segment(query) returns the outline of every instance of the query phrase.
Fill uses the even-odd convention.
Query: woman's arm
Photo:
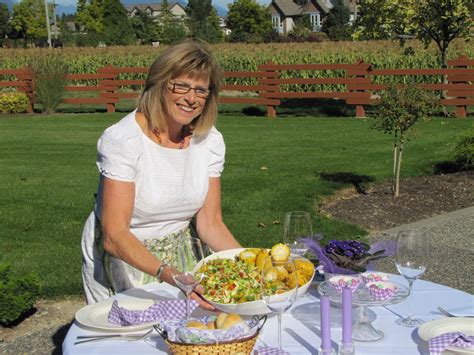
[[[102,195],[103,201],[101,220],[104,236],[104,249],[109,253],[141,271],[155,276],[161,263],[130,231],[130,222],[134,204],[135,188],[134,183],[128,182],[123,182],[107,178],[104,178]],[[160,279],[176,287],[176,285],[173,279],[171,267],[165,267]],[[216,309],[196,294],[192,294],[191,298],[196,299],[202,308],[209,310]],[[202,289],[199,285],[198,290],[202,294]]]
[[[104,237],[104,249],[110,254],[122,260],[140,271],[153,275],[158,269],[160,265],[160,261],[152,254],[145,247],[130,231],[130,225],[131,217],[134,205],[135,190],[135,186],[133,182],[125,182],[104,178],[102,195],[103,203],[101,221]]]
[[[196,225],[199,236],[212,250],[217,251],[242,247],[235,239],[223,221],[221,207],[221,189],[220,178],[216,177],[209,177],[209,187],[206,199],[204,205],[198,212],[196,216]]]

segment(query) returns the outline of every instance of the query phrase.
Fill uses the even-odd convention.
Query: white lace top
[[[214,126],[206,136],[193,136],[187,149],[171,149],[160,146],[145,135],[136,121],[134,111],[115,124],[105,130],[98,142],[98,152],[97,165],[101,175],[96,206],[96,215],[101,216],[101,202],[102,180],[104,176],[111,179],[135,183],[135,201],[130,228],[132,233],[140,240],[163,237],[186,227],[193,216],[203,205],[207,194],[209,177],[219,177],[223,170],[225,154],[225,146],[222,135]]]

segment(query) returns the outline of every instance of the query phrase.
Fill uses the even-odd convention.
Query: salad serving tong
[[[74,345],[101,340],[105,340],[120,339],[128,341],[138,341],[144,339],[149,336],[153,332],[153,328],[142,334],[118,334],[96,335],[91,335],[77,336],[76,341]]]

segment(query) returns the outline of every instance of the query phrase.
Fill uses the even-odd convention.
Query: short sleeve
[[[213,127],[210,131],[207,142],[207,146],[209,150],[209,159],[208,172],[210,177],[220,177],[222,172],[224,168],[225,156],[225,152],[226,148],[222,134]]]
[[[135,181],[137,170],[137,165],[141,154],[139,141],[138,137],[129,137],[121,135],[114,129],[107,129],[99,139],[97,145],[97,149],[98,153],[97,158],[97,165],[99,172],[104,176],[116,180],[128,182],[132,182]]]

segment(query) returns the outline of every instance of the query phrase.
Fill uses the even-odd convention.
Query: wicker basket
[[[161,334],[169,348],[169,353],[177,355],[189,355],[222,354],[251,354],[261,330],[267,319],[266,315],[259,318],[262,322],[259,326],[258,330],[250,337],[218,343],[208,344],[193,344],[171,341],[167,338],[167,334],[158,326],[154,326],[157,331]]]
[[[176,342],[172,342],[168,340],[165,341],[169,347],[169,352],[176,355],[207,354],[251,354],[258,337],[259,331],[257,331],[253,336],[246,338],[233,341],[218,343],[220,344],[192,344]]]

